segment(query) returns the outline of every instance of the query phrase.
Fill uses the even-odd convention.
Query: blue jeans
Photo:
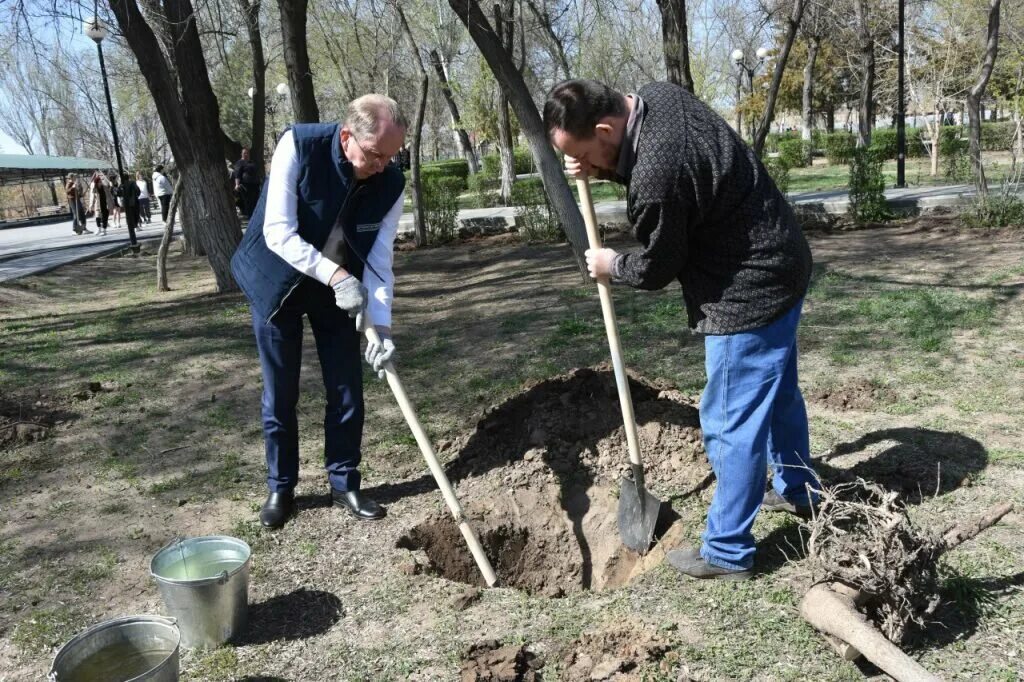
[[[751,530],[765,492],[765,474],[768,463],[772,466],[774,490],[790,502],[808,504],[807,484],[816,487],[816,478],[810,466],[808,423],[804,401],[798,386],[796,332],[803,301],[768,326],[746,332],[724,335],[710,335],[705,338],[707,384],[701,400],[700,417],[708,457],[717,479],[717,485],[708,514],[701,555],[709,564],[734,569],[749,569],[752,565],[756,545]]]
[[[361,477],[357,468],[361,460],[361,443],[364,415],[359,334],[352,319],[336,306],[332,289],[310,278],[304,278],[269,323],[254,314],[253,323],[263,376],[262,415],[270,492],[290,492],[297,484],[299,469],[299,451],[296,406],[298,401],[303,331],[303,316],[307,317],[314,336],[326,392],[325,429],[325,465],[331,487],[340,491],[359,490]]]

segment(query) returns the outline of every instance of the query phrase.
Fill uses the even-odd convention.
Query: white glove
[[[365,306],[366,300],[366,291],[359,280],[351,274],[333,284],[332,287],[335,293],[336,305],[341,309],[347,312],[350,318],[355,318],[361,313]]]
[[[383,379],[385,375],[384,364],[390,360],[394,354],[395,350],[394,342],[389,334],[380,334],[380,343],[368,342],[365,353],[365,360],[372,368],[376,372],[379,379]]]

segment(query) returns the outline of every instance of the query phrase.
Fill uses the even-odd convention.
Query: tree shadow
[[[837,445],[827,454],[814,460],[816,470],[825,484],[853,481],[860,478],[900,494],[901,498],[909,504],[917,504],[930,497],[947,494],[965,485],[969,485],[973,477],[986,468],[988,461],[988,452],[978,441],[962,434],[915,427],[898,427],[868,433],[855,440]],[[865,458],[865,453],[873,448],[878,451]],[[850,466],[840,467],[833,465],[851,462]]]
[[[240,646],[264,644],[277,641],[287,641],[307,638],[327,632],[344,614],[341,599],[328,592],[302,588],[290,593],[273,597],[268,600],[249,606],[248,625],[236,644]]]

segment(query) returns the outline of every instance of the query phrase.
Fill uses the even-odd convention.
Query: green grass
[[[239,662],[236,650],[229,645],[206,652],[202,652],[189,668],[189,679],[216,681],[236,679],[236,674],[238,670]]]
[[[12,636],[13,643],[25,653],[39,655],[45,653],[69,639],[81,625],[81,616],[70,608],[65,606],[37,609],[25,615],[15,627]]]

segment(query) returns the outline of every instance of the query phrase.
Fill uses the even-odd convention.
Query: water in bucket
[[[59,682],[124,682],[138,677],[155,668],[167,658],[168,654],[165,648],[156,648],[142,649],[132,642],[122,640],[111,644],[97,651],[83,660],[67,675],[62,675],[58,678]]]
[[[157,583],[169,614],[177,619],[182,645],[187,648],[199,648],[216,647],[240,633],[246,622],[248,599],[248,568],[251,552],[247,544],[240,540],[225,536],[206,536],[174,540],[155,554],[151,561],[151,573]]]
[[[95,625],[71,639],[56,654],[48,678],[52,682],[171,682],[178,679],[178,661],[180,634],[174,620],[156,616],[141,615],[121,617]]]

